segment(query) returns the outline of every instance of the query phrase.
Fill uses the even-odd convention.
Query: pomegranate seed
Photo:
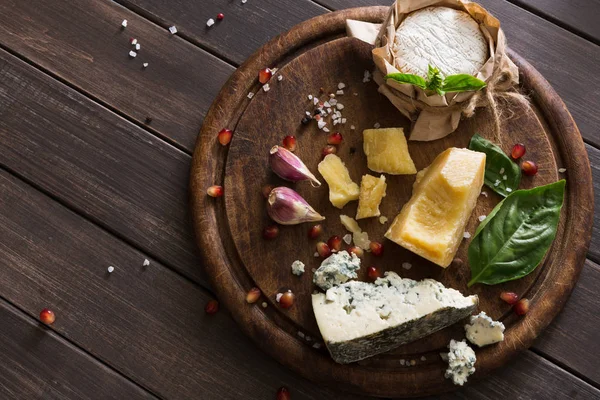
[[[322,156],[323,158],[328,155],[330,154],[334,154],[337,152],[337,148],[335,146],[331,145],[328,145],[324,147],[322,151]]]
[[[343,138],[340,132],[335,132],[328,136],[327,143],[331,145],[339,145],[342,141]]]
[[[205,312],[208,314],[214,314],[218,311],[219,307],[219,303],[218,301],[213,299],[213,300],[208,301],[205,307]]]
[[[223,196],[223,188],[222,186],[214,185],[212,186],[210,186],[207,190],[207,194],[212,197],[219,197]]]
[[[383,246],[382,244],[378,242],[373,241],[370,243],[370,247],[371,253],[375,256],[381,256],[383,252]]]
[[[55,321],[55,313],[47,308],[44,308],[40,313],[40,321],[45,324],[50,325],[54,323]]]
[[[278,389],[276,397],[276,400],[291,400],[291,395],[289,391],[286,387],[282,387]]]
[[[514,312],[518,315],[521,316],[525,315],[529,310],[530,303],[528,299],[520,299],[513,307]]]
[[[337,236],[332,236],[327,242],[328,247],[332,250],[339,251],[341,250],[342,244],[342,240],[339,236],[335,235]]]
[[[279,229],[277,225],[271,225],[264,228],[263,233],[263,237],[268,240],[270,240],[274,239],[278,236],[279,232]]]
[[[259,71],[259,81],[261,84],[265,84],[270,80],[272,76],[272,72],[270,68],[264,68]]]
[[[261,290],[256,287],[252,287],[248,292],[246,298],[247,303],[251,304],[257,302],[261,295]]]
[[[283,308],[287,309],[291,307],[293,305],[295,297],[293,293],[290,291],[283,293],[279,300],[279,305]]]
[[[232,136],[232,132],[230,129],[224,128],[218,133],[218,141],[224,146],[230,143]]]
[[[275,187],[274,185],[269,185],[271,184],[263,186],[262,190],[262,194],[265,199],[268,199],[269,195],[271,192]]]
[[[373,280],[373,281],[380,277],[380,274],[376,267],[372,266],[370,267],[369,267],[367,271],[369,279]]]
[[[322,231],[322,226],[319,224],[318,224],[311,227],[308,232],[308,237],[312,239],[316,239],[317,238],[321,235]]]
[[[362,258],[364,254],[364,253],[363,249],[357,246],[352,246],[347,249],[348,253],[352,253],[356,255],[357,257]]]
[[[519,143],[514,145],[511,153],[511,157],[516,160],[524,156],[526,152],[526,148],[524,144]]]
[[[296,150],[296,140],[295,136],[286,136],[283,140],[283,147],[292,152]]]
[[[222,13],[218,13],[217,17],[217,21],[218,20],[220,21],[224,19],[224,14]]]
[[[512,292],[503,292],[500,294],[500,298],[507,303],[511,305],[513,305],[518,302],[519,297],[516,293]]]
[[[538,170],[538,167],[536,163],[532,161],[524,161],[522,164],[522,169],[525,175],[529,176],[533,176],[537,174]]]
[[[324,242],[318,242],[316,246],[316,249],[318,253],[322,258],[326,258],[330,256],[331,255],[331,251],[328,245]]]

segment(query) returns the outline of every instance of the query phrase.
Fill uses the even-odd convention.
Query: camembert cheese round
[[[427,77],[428,65],[438,68],[443,76],[458,74],[467,74],[476,75],[485,63],[489,57],[488,45],[478,23],[466,12],[446,7],[428,7],[409,14],[397,29],[393,49],[396,61],[396,66],[401,72]]]

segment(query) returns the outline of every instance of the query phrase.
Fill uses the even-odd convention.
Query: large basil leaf
[[[477,91],[485,87],[486,87],[486,83],[483,81],[471,75],[467,74],[458,74],[454,75],[450,75],[445,78],[441,89],[446,92],[454,92]]]
[[[385,75],[385,79],[391,79],[404,84],[412,84],[426,90],[427,86],[426,80],[422,77],[417,75],[410,74],[395,73],[391,74]]]
[[[475,134],[472,138],[469,144],[469,149],[476,151],[486,153],[486,162],[484,180],[485,184],[491,189],[500,195],[506,197],[512,192],[518,189],[521,179],[521,170],[518,164],[513,161],[496,145],[477,134]]]
[[[519,190],[512,193],[500,203],[495,208],[478,227],[468,249],[468,257],[471,270],[471,279],[468,286],[478,283],[491,285],[521,278],[532,272],[542,260],[554,240],[563,202],[565,186],[565,179],[558,182],[528,190]]]

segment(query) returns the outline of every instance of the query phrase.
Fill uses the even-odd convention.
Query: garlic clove
[[[309,180],[314,187],[319,187],[321,184],[309,170],[299,157],[294,154],[290,151],[283,147],[275,145],[270,150],[269,161],[271,168],[275,174],[284,179],[293,182]]]
[[[299,224],[305,222],[320,221],[325,219],[308,204],[298,193],[291,189],[286,187],[276,187],[270,192],[267,202],[267,211],[269,216],[276,222],[282,225],[290,225]]]

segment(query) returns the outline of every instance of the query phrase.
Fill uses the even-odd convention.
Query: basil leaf
[[[475,133],[470,142],[468,148],[475,151],[486,153],[486,161],[484,181],[488,187],[500,195],[504,197],[508,196],[511,192],[518,189],[521,179],[521,170],[518,164],[513,161],[496,145]]]
[[[562,180],[558,182],[528,190],[519,190],[514,192],[496,206],[487,218],[480,224],[469,246],[468,255],[472,278],[468,284],[469,287],[476,283],[482,283],[492,285],[521,278],[532,272],[542,260],[554,240],[562,206],[566,181]]]
[[[485,87],[486,87],[486,83],[483,81],[471,75],[465,74],[458,74],[456,75],[451,75],[446,77],[441,87],[442,90],[446,92],[454,92],[477,91]]]
[[[411,74],[394,73],[392,74],[385,75],[385,79],[391,79],[396,81],[400,83],[412,84],[426,90],[427,84],[425,79],[420,76]]]

